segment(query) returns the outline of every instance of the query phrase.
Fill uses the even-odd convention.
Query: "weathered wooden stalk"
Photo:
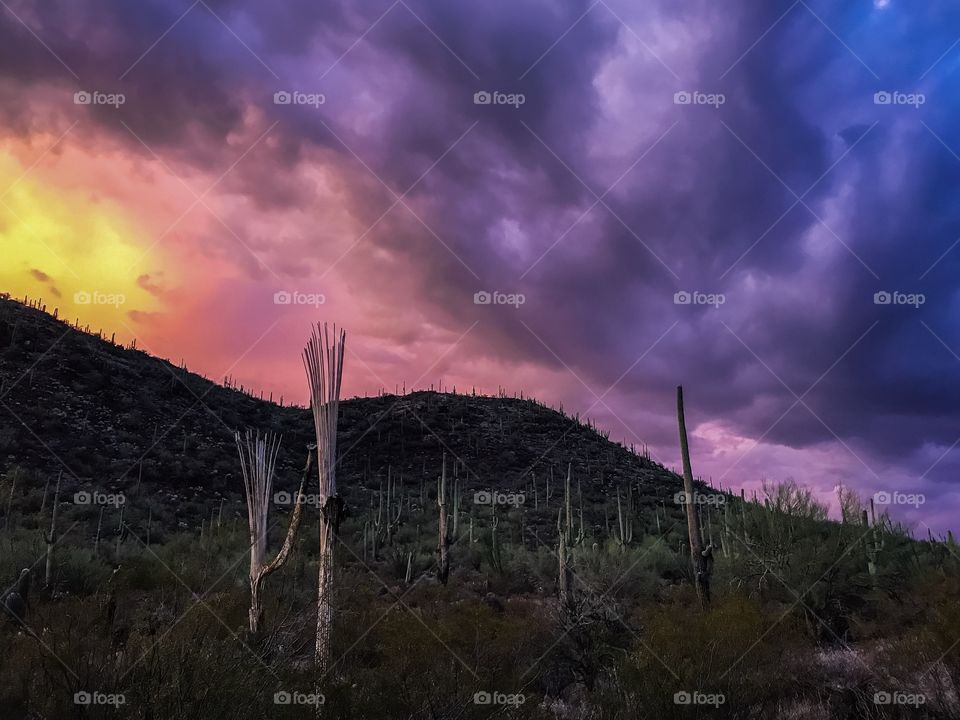
[[[444,452],[442,461],[441,475],[438,484],[437,502],[439,515],[438,526],[438,578],[442,584],[446,585],[449,575],[449,553],[447,523],[446,488],[446,461]]]
[[[702,606],[710,603],[710,577],[712,569],[712,548],[703,549],[697,517],[697,508],[684,414],[683,391],[682,386],[677,386],[677,409],[679,436],[683,470],[683,476],[689,543],[695,587]]]
[[[50,530],[45,538],[46,544],[45,587],[49,589],[52,585],[53,579],[54,547],[57,541],[57,534],[56,525],[59,500],[59,496],[63,472],[61,470],[58,475],[52,509]]]
[[[311,401],[317,444],[317,468],[319,484],[319,541],[317,618],[315,664],[321,678],[330,667],[335,573],[335,547],[344,503],[338,494],[336,481],[337,449],[337,425],[345,343],[345,333],[334,326],[332,339],[325,325],[317,324],[302,356],[311,391]]]
[[[247,504],[250,544],[249,582],[251,597],[248,616],[250,633],[255,635],[260,632],[263,622],[262,588],[266,577],[284,565],[290,554],[301,520],[305,486],[312,463],[313,448],[308,448],[307,460],[302,476],[284,543],[276,556],[268,563],[266,557],[269,528],[267,524],[272,493],[276,459],[279,450],[280,438],[268,432],[263,436],[249,432],[243,437],[237,432],[235,438],[239,454]]]

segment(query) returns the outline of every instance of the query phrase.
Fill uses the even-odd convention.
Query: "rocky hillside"
[[[236,504],[243,494],[233,432],[248,427],[283,433],[277,488],[295,488],[313,426],[307,409],[281,406],[218,384],[136,349],[123,347],[59,321],[44,312],[9,299],[0,299],[0,474],[18,468],[39,488],[62,469],[67,497],[79,489],[132,493],[139,486],[159,510],[154,516],[195,527],[222,498]],[[585,506],[610,503],[615,488],[633,487],[642,507],[666,500],[681,486],[679,478],[661,466],[605,438],[588,425],[529,399],[414,391],[406,395],[348,399],[341,404],[339,478],[349,506],[366,507],[390,468],[400,479],[403,494],[419,497],[421,482],[431,494],[444,451],[467,494],[483,489],[531,493],[534,476],[541,494],[552,474],[554,499],[569,462],[581,487]],[[602,523],[603,513],[590,513],[594,523]]]

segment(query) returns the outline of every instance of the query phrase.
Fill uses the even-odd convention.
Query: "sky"
[[[684,384],[695,472],[733,489],[795,479],[828,501],[839,484],[851,485],[923,535],[958,528],[960,449],[960,310],[955,279],[960,268],[960,127],[959,123],[960,6],[948,0],[795,0],[710,2],[385,0],[264,3],[252,0],[4,1],[0,19],[0,290],[43,299],[49,308],[218,380],[224,378],[300,403],[308,396],[299,355],[314,321],[335,322],[347,329],[346,396],[433,386],[526,394],[592,418],[615,439],[642,446],[668,467],[679,467],[674,387]]]

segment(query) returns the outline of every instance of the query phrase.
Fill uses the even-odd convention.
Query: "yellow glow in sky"
[[[50,313],[57,306],[60,317],[72,321],[78,318],[93,329],[117,330],[118,337],[127,336],[121,330],[132,322],[127,315],[131,310],[152,311],[159,309],[159,300],[137,284],[137,278],[149,272],[144,250],[149,241],[126,216],[124,210],[114,202],[98,197],[90,190],[74,187],[64,189],[42,186],[28,175],[21,177],[25,170],[10,154],[0,153],[0,290],[19,297],[42,298]]]

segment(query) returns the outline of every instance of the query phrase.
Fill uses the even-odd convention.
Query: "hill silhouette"
[[[281,405],[220,384],[133,347],[125,347],[59,320],[42,310],[10,299],[0,301],[0,462],[46,479],[62,471],[65,495],[81,490],[149,495],[156,515],[194,527],[222,498],[233,505],[242,501],[242,486],[233,433],[249,427],[283,434],[276,489],[295,490],[313,428],[309,409]],[[338,482],[349,508],[365,508],[390,471],[402,495],[428,496],[433,490],[444,453],[465,494],[486,490],[538,494],[526,503],[532,524],[553,522],[544,509],[548,478],[552,478],[551,497],[558,497],[568,466],[586,507],[608,502],[618,488],[636,493],[638,512],[664,502],[671,513],[672,496],[682,485],[680,478],[652,460],[610,440],[589,424],[530,399],[419,391],[408,394],[346,399],[340,405]],[[602,515],[588,512],[588,522],[600,523]]]

